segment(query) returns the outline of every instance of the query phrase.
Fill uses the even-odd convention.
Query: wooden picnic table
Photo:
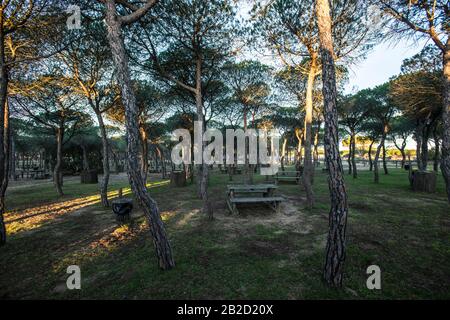
[[[273,184],[265,184],[251,185],[245,184],[243,185],[229,185],[227,188],[227,204],[231,213],[238,213],[237,209],[236,204],[243,204],[266,203],[270,205],[274,210],[278,210],[278,204],[285,199],[282,197],[272,195],[278,187]],[[249,194],[262,194],[262,196],[259,195],[255,196],[249,196]]]
[[[255,185],[243,184],[241,185],[229,185],[227,186],[228,192],[228,197],[233,196],[233,197],[237,194],[259,193],[263,193],[263,196],[268,196],[273,195],[274,191],[278,188],[278,186],[274,184],[259,184]]]
[[[300,178],[302,174],[302,172],[300,171],[289,171],[285,170],[287,171],[279,171],[275,176],[275,180],[277,184],[280,182],[292,182],[298,184],[300,183]]]

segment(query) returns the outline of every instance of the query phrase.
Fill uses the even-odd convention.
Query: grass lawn
[[[5,216],[9,237],[7,244],[0,249],[0,298],[19,298],[85,299],[98,298],[129,299],[312,299],[316,298],[373,299],[450,299],[450,210],[444,194],[443,178],[439,175],[438,190],[435,194],[415,193],[410,190],[406,171],[391,169],[389,175],[380,175],[381,184],[373,185],[371,172],[361,171],[357,180],[346,175],[350,209],[348,224],[348,246],[343,290],[327,289],[321,278],[328,223],[329,202],[326,175],[320,171],[316,172],[314,185],[316,196],[316,205],[312,212],[304,209],[305,194],[300,186],[284,184],[279,186],[279,192],[287,198],[278,214],[263,206],[243,208],[239,216],[228,214],[225,201],[225,188],[229,182],[227,176],[216,172],[210,178],[210,193],[214,202],[215,220],[210,223],[200,214],[201,201],[195,198],[195,184],[182,188],[175,188],[151,175],[149,191],[158,202],[172,245],[177,266],[171,271],[160,271],[157,267],[153,246],[144,217],[138,208],[134,211],[132,222],[127,226],[118,226],[111,210],[102,208],[99,202],[96,185],[80,185],[77,179],[66,182],[64,188],[66,196],[57,199],[52,184],[36,185],[9,189],[7,202],[8,212]],[[382,270],[382,290],[368,290],[366,286],[366,267],[377,264]],[[81,269],[82,290],[66,290],[66,268],[70,265],[79,265]],[[114,178],[110,189],[113,196],[119,187],[128,187],[125,179]],[[256,177],[262,182],[264,177]]]

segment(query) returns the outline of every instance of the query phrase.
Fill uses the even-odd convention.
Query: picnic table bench
[[[301,183],[300,182],[301,171],[280,171],[282,172],[277,172],[277,173],[274,178],[275,178],[275,182],[278,184],[280,182],[293,182],[297,184]]]
[[[274,196],[274,192],[277,188],[277,186],[273,184],[260,184],[258,185],[229,185],[227,188],[228,191],[227,196],[227,204],[229,209],[231,213],[239,213],[237,208],[237,204],[247,204],[264,203],[269,205],[273,209],[277,211],[279,203],[285,199],[279,196]],[[249,194],[257,195],[255,196],[249,196]]]
[[[221,167],[219,169],[222,174],[225,174],[230,173],[234,175],[243,173],[242,172],[242,168],[234,167]]]

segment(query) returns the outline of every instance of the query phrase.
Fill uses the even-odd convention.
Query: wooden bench
[[[239,213],[237,208],[237,204],[251,204],[260,203],[269,204],[271,208],[277,211],[279,203],[285,199],[282,197],[272,195],[277,188],[277,186],[273,184],[261,184],[257,185],[228,185],[227,204],[229,209],[231,213]],[[250,197],[249,194],[257,194],[257,196]]]
[[[274,196],[276,197],[242,197],[229,198],[227,201],[228,206],[231,213],[235,213],[237,214],[239,213],[236,205],[239,204],[251,204],[262,203],[267,204],[276,212],[278,211],[279,205],[280,202],[284,201],[284,198],[279,196]]]
[[[289,183],[292,182],[296,184],[299,184],[300,182],[301,171],[281,171],[276,174],[274,178],[276,183],[283,182]]]

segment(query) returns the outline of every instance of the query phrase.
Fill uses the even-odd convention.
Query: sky
[[[399,41],[395,43],[382,43],[378,45],[368,54],[366,58],[350,68],[349,82],[345,88],[346,93],[354,93],[361,89],[372,88],[389,80],[391,77],[399,74],[402,62],[405,58],[409,58],[422,50],[428,43],[424,41],[416,43],[410,40],[411,41]],[[407,142],[407,149],[415,149],[415,144],[414,140],[410,138]],[[393,143],[387,142],[387,146],[393,146]]]
[[[412,56],[420,51],[427,43],[424,41],[417,43],[412,42],[414,41],[399,41],[396,43],[382,43],[376,46],[368,55],[366,59],[353,66],[350,67],[349,82],[345,89],[348,94],[363,89],[372,88],[389,80],[390,77],[400,74],[400,68],[403,60]]]

